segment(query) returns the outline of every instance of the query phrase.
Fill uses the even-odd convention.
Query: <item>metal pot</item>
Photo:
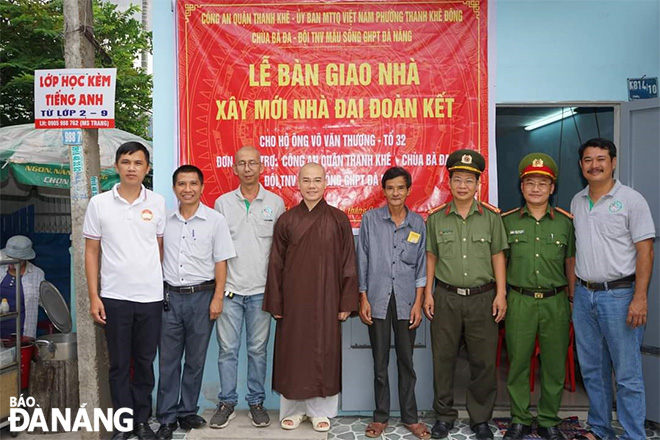
[[[35,341],[37,348],[37,360],[44,361],[60,361],[77,359],[77,340],[76,333],[58,333],[56,334],[46,335]]]

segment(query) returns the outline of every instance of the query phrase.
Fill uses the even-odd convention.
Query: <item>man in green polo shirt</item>
[[[510,396],[512,420],[504,439],[521,439],[530,434],[533,416],[530,411],[530,361],[538,335],[541,360],[541,395],[538,405],[538,433],[542,438],[556,440],[565,439],[557,427],[561,422],[558,413],[562,397],[569,332],[570,311],[567,288],[571,293],[574,286],[575,242],[572,216],[564,210],[549,206],[549,197],[553,193],[558,172],[557,165],[550,156],[540,153],[533,153],[524,157],[519,164],[521,191],[527,204],[504,214],[503,219],[510,247],[508,251],[507,282],[510,286],[506,322],[506,339],[508,356],[510,364],[507,385]]]
[[[477,439],[493,439],[493,434],[488,425],[494,406],[497,392],[495,359],[498,335],[498,324],[506,315],[506,263],[503,251],[508,248],[506,234],[497,208],[474,199],[481,174],[485,168],[485,159],[474,150],[458,150],[448,156],[447,165],[450,177],[451,202],[434,209],[427,220],[427,282],[423,307],[426,315],[431,321],[434,380],[434,407],[436,422],[432,430],[432,438],[445,438],[453,427],[458,413],[453,406],[455,364],[462,335],[465,340],[470,365],[471,377],[467,392],[467,408],[470,418],[470,425]],[[434,278],[436,283],[435,293],[432,288]]]

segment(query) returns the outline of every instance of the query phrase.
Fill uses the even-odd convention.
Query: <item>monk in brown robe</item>
[[[299,170],[299,188],[303,198],[302,202],[280,216],[275,226],[263,304],[263,309],[277,318],[274,353],[273,389],[281,394],[280,412],[281,428],[295,430],[308,416],[316,431],[328,431],[330,427],[329,417],[337,416],[338,394],[341,389],[341,322],[347,319],[350,313],[357,310],[359,294],[354,242],[351,226],[345,213],[327,204],[323,197],[326,184],[324,168],[317,164],[309,162]]]

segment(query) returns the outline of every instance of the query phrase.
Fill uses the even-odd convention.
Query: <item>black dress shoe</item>
[[[133,434],[137,436],[139,440],[157,440],[158,438],[150,427],[149,423],[144,422],[140,423],[137,423],[134,428]]]
[[[185,430],[196,429],[200,428],[206,425],[206,420],[200,416],[195,414],[185,416],[177,418],[181,428]]]
[[[471,428],[476,435],[476,439],[480,440],[493,439],[494,437],[492,432],[486,422],[482,422],[474,425]]]
[[[558,426],[545,427],[547,428],[539,427],[537,429],[537,434],[543,438],[549,440],[565,440],[564,436],[559,429]]]
[[[530,434],[532,430],[530,426],[518,423],[511,423],[506,431],[504,439],[517,440],[523,439],[526,435]]]
[[[437,419],[431,431],[431,437],[434,439],[442,439],[448,436],[450,430],[454,428],[454,423],[444,422]]]
[[[156,433],[158,440],[168,440],[172,439],[174,431],[178,428],[177,422],[172,423],[162,424],[161,425]]]

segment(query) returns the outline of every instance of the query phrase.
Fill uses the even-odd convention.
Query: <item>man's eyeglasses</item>
[[[536,182],[527,180],[523,182],[523,185],[530,189],[537,188],[541,189],[542,190],[546,190],[551,187],[550,186],[551,184],[547,182]]]
[[[465,179],[465,180],[458,178],[451,178],[451,183],[457,186],[460,186],[464,184],[465,186],[470,187],[475,186],[478,180],[474,179]]]
[[[259,166],[260,164],[260,162],[252,160],[247,162],[245,161],[240,161],[236,163],[237,166],[241,168],[255,168]]]

